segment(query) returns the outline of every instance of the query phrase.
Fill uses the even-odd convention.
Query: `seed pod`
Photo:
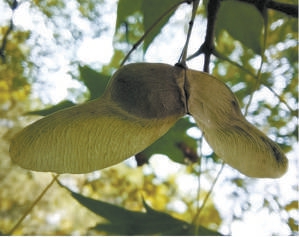
[[[124,66],[115,73],[101,98],[67,109],[59,111],[40,120],[27,127],[13,139],[10,148],[10,154],[13,161],[25,168],[40,171],[52,171],[58,173],[84,173],[114,165],[143,150],[168,131],[180,117],[188,113],[192,115],[208,142],[217,154],[227,163],[246,175],[253,177],[268,177],[273,178],[280,177],[287,169],[287,159],[277,144],[271,140],[247,121],[242,114],[235,96],[224,83],[208,74],[175,66],[164,64],[137,63]]]
[[[13,161],[22,167],[38,171],[50,171],[58,173],[85,173],[107,167],[118,163],[143,150],[168,131],[180,117],[186,113],[184,94],[180,86],[183,82],[183,69],[164,64],[149,64],[142,63],[125,66],[116,72],[101,98],[76,106],[56,112],[30,125],[23,130],[11,141],[10,154]]]

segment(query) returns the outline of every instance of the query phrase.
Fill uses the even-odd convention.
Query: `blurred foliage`
[[[26,40],[29,38],[30,32],[26,31],[14,31],[13,33],[9,34],[5,48],[2,53],[0,68],[0,111],[9,109],[13,104],[23,100],[27,97],[30,91],[31,87],[29,82],[27,78],[28,72],[32,66],[31,62],[28,59],[30,52],[30,48],[26,44]],[[0,42],[4,40],[4,35],[6,35],[9,28],[5,26],[0,26]]]
[[[74,192],[71,192],[72,196],[79,202],[90,210],[98,215],[102,216],[111,223],[101,223],[94,227],[94,229],[117,235],[176,235],[174,236],[183,235],[194,235],[194,231],[195,227],[184,221],[172,217],[163,212],[160,212],[153,209],[143,200],[143,205],[146,211],[147,212],[142,212],[130,211],[123,208],[100,201],[88,198]],[[221,235],[218,233],[200,226],[198,227],[197,235]]]
[[[211,64],[212,74],[225,82],[237,96],[248,119],[280,144],[284,151],[291,155],[289,173],[279,181],[250,179],[229,168],[224,169],[213,194],[209,195],[220,166],[215,155],[211,150],[203,149],[205,142],[200,132],[194,136],[189,133],[195,126],[191,118],[183,118],[161,139],[129,161],[103,170],[84,175],[61,175],[59,181],[76,192],[70,192],[55,184],[34,208],[30,214],[12,234],[17,235],[71,235],[122,234],[160,234],[176,225],[181,232],[169,232],[165,234],[201,235],[230,234],[234,231],[233,225],[242,221],[247,224],[249,214],[259,217],[271,224],[270,230],[264,230],[267,235],[277,234],[281,235],[298,234],[298,187],[296,179],[296,143],[298,136],[298,19],[274,10],[261,11],[253,5],[260,1],[237,1],[227,0],[221,2],[215,30],[215,53]],[[87,1],[75,0],[19,1],[8,0],[0,3],[1,12],[10,12],[0,17],[0,43],[1,47],[0,74],[0,233],[8,234],[16,222],[30,206],[51,178],[51,174],[26,171],[11,164],[8,154],[9,141],[16,131],[37,118],[73,105],[78,98],[93,99],[102,94],[111,75],[118,67],[126,54],[161,15],[179,1],[161,0],[121,0],[117,2],[92,0]],[[114,53],[107,65],[88,65],[76,59],[77,50],[85,37],[98,38],[113,28]],[[80,82],[81,87],[58,104],[45,105],[42,98],[51,83],[50,73],[59,71],[67,65],[73,80]],[[168,34],[164,30],[181,6],[169,12],[146,37],[141,50],[136,49],[130,60],[143,58],[152,45],[158,44],[156,36]],[[27,29],[14,23],[15,16],[20,8],[26,8],[35,27]],[[203,1],[197,12],[200,19],[206,19],[207,1]],[[185,28],[190,19],[179,20],[177,27]],[[183,45],[178,45],[174,52],[179,56]],[[155,225],[157,219],[164,224],[160,229]],[[297,4],[296,0],[287,0],[288,4]],[[120,218],[120,213],[126,213],[125,218]],[[202,39],[196,39],[200,48]],[[105,18],[109,19],[109,24],[105,24]],[[203,65],[197,65],[199,71]],[[146,222],[146,227],[139,227]],[[205,203],[207,195],[211,196]],[[265,219],[264,212],[269,213]],[[115,26],[111,24],[113,18]],[[103,209],[97,212],[98,207]]]
[[[224,1],[220,4],[220,8],[217,14],[217,18],[215,28],[215,33],[217,44],[221,44],[221,40],[225,40],[225,37],[221,37],[222,30],[228,32],[232,37],[240,41],[243,45],[248,47],[258,54],[261,54],[261,38],[264,21],[263,17],[258,10],[253,4],[246,3],[239,1],[228,0]],[[247,23],[250,22],[250,24]]]
[[[186,134],[186,130],[197,125],[190,122],[188,118],[182,118],[162,137],[149,147],[140,153],[139,155],[144,156],[144,159],[149,159],[152,155],[157,154],[164,154],[171,158],[173,161],[178,162],[184,164],[191,162],[198,162],[199,158],[196,151],[197,146],[196,141]]]

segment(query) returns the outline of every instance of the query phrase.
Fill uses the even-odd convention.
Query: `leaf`
[[[181,148],[182,144],[186,146],[192,150],[196,153],[197,143],[196,145],[196,140],[190,137],[186,134],[186,130],[190,128],[195,126],[195,124],[191,123],[188,118],[182,118],[162,137],[142,152],[142,154],[148,157],[152,156],[154,154],[164,154],[174,161],[184,164],[186,163],[185,161],[186,155]]]
[[[142,0],[119,0],[117,10],[117,16],[116,25],[116,29],[120,27],[122,23],[126,22],[127,18],[135,13],[135,12],[140,11]]]
[[[289,217],[288,220],[288,225],[292,231],[293,232],[298,233],[298,227],[299,227],[298,223],[298,219],[295,219],[291,217]]]
[[[141,8],[141,11],[144,17],[143,26],[144,24],[144,29],[145,31],[150,28],[153,23],[168,9],[176,3],[176,1],[170,0],[143,0]],[[168,21],[171,16],[174,12],[175,11],[170,11],[172,12],[162,19],[159,23],[145,39],[144,44],[144,51],[145,53],[151,43],[154,39],[160,32],[161,30]]]
[[[293,201],[286,205],[285,208],[286,211],[289,211],[293,209],[298,210],[299,206],[299,201],[297,200],[293,200]]]
[[[26,115],[38,115],[45,116],[53,113],[60,110],[71,107],[75,105],[77,105],[68,100],[65,100],[55,105],[50,107],[50,108],[39,110],[27,112]]]
[[[144,32],[148,30],[157,19],[168,9],[176,3],[172,0],[136,0],[120,0],[118,4],[117,14],[116,27],[115,31],[116,33],[124,22],[128,23],[127,19],[132,16],[137,12],[141,13],[143,17],[143,28]],[[159,33],[163,27],[168,21],[170,17],[174,12],[176,10],[173,10],[166,16],[162,19],[160,21],[151,32],[145,39],[143,47],[144,53],[154,39]]]
[[[166,213],[157,211],[148,206],[145,202],[143,202],[146,212],[129,211],[129,210],[104,202],[86,197],[74,192],[70,191],[73,197],[80,203],[91,211],[98,215],[103,217],[109,221],[109,223],[101,223],[96,225],[93,229],[100,231],[105,231],[112,234],[119,235],[191,235],[194,233],[195,227],[184,221],[174,218]],[[202,235],[222,235],[219,233],[200,226],[197,234]]]
[[[80,65],[79,70],[81,79],[90,92],[90,100],[95,99],[99,97],[103,94],[107,84],[111,76],[105,75],[94,70],[87,66],[86,66],[81,67]]]
[[[225,30],[233,37],[244,45],[252,49],[255,53],[260,54],[261,52],[261,38],[264,21],[262,15],[254,5],[238,1],[229,0],[225,1],[222,1],[218,12],[217,17],[215,29],[215,33],[217,41],[221,42],[220,36],[222,31]]]
[[[87,66],[82,66],[84,67],[79,66],[80,75],[81,79],[90,92],[90,99],[94,99],[100,97],[103,93],[110,78],[111,77],[100,73],[96,71]],[[74,106],[76,104],[68,100],[65,100],[49,108],[45,109],[27,112],[26,115],[38,115],[45,116],[53,113],[60,110]]]

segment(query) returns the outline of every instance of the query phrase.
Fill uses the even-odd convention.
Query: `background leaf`
[[[26,113],[26,115],[37,115],[46,116],[59,110],[60,110],[76,105],[76,104],[68,100],[64,100],[55,105],[45,109],[32,111]]]
[[[195,124],[191,123],[188,117],[186,117],[179,120],[168,132],[149,147],[141,153],[148,158],[154,154],[164,154],[174,161],[179,163],[186,164],[186,156],[189,154],[184,154],[184,146],[190,149],[190,156],[193,154],[193,157],[196,161],[197,155],[196,151],[197,145],[196,140],[190,137],[186,134],[186,130],[190,128],[195,126]],[[191,161],[191,157],[189,157]]]
[[[120,0],[118,1],[117,16],[116,25],[116,29],[118,29],[122,23],[126,22],[128,17],[134,14],[135,12],[140,11],[142,3],[143,0]]]
[[[252,49],[255,53],[260,54],[261,52],[261,38],[264,21],[262,16],[258,9],[253,5],[245,2],[230,0],[222,1],[217,15],[215,29],[215,33],[217,41],[221,41],[221,32],[224,30],[228,32],[232,37],[239,41],[244,45]]]
[[[120,0],[118,3],[117,16],[115,34],[120,31],[123,24],[133,24],[129,19],[131,17],[136,13],[140,13],[143,18],[141,23],[143,27],[142,32],[143,33],[148,30],[157,19],[168,9],[176,3],[176,1],[170,0],[136,0],[138,1],[132,0]],[[159,33],[163,27],[168,21],[171,16],[176,10],[173,10],[159,22],[151,32],[145,39],[143,47],[145,53],[149,46],[154,39]],[[130,31],[131,27],[127,25],[130,34],[134,34],[139,37],[141,32],[137,33],[136,28],[134,32]],[[135,40],[134,37],[131,37],[133,41]],[[135,21],[134,25],[138,25]],[[125,40],[128,40],[127,36]]]
[[[144,17],[143,23],[145,32],[167,9],[168,9],[176,3],[178,1],[168,0],[143,0],[141,11]],[[145,52],[148,48],[150,44],[159,33],[163,27],[168,21],[171,16],[174,12],[173,10],[172,12],[162,19],[159,23],[145,39],[144,44],[144,50]]]
[[[71,192],[72,196],[80,203],[87,208],[96,214],[103,217],[111,223],[102,223],[97,225],[94,229],[101,231],[106,231],[112,234],[121,235],[191,235],[194,233],[195,227],[181,220],[174,218],[166,213],[157,211],[153,209],[144,202],[143,202],[146,212],[129,211],[129,210],[105,202],[85,197],[75,192]],[[219,233],[200,226],[198,230],[197,234],[202,235],[222,235]]]
[[[94,70],[87,66],[80,66],[79,69],[80,74],[80,78],[89,91],[90,93],[89,99],[91,100],[99,97],[103,94],[107,84],[110,78],[110,76],[105,75]],[[60,110],[63,109],[76,105],[76,104],[71,101],[67,100],[64,100],[55,105],[45,109],[27,112],[26,115],[38,115],[45,116]]]
[[[105,75],[94,70],[87,66],[86,66],[81,67],[80,65],[79,70],[80,74],[80,78],[88,89],[90,93],[90,100],[95,99],[99,97],[103,94],[107,84],[111,76]]]

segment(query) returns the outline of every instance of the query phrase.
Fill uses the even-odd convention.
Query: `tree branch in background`
[[[186,67],[186,61],[188,48],[189,42],[193,27],[194,21],[196,14],[197,9],[199,4],[199,0],[194,0],[193,3],[192,9],[192,13],[191,20],[189,22],[189,26],[186,41],[184,46],[180,57],[178,63],[179,64],[184,67]]]
[[[135,43],[131,49],[127,54],[123,60],[120,65],[120,67],[124,65],[124,64],[127,60],[133,51],[142,43],[145,38],[159,22],[165,17],[172,11],[178,7],[180,5],[184,3],[186,3],[190,4],[190,0],[183,0],[175,4],[165,11],[146,31],[139,40]]]
[[[217,13],[220,6],[220,0],[210,0],[208,4],[208,5],[207,26],[205,39],[204,43],[201,47],[204,54],[204,64],[203,71],[209,73],[209,69],[210,59],[212,52],[214,49],[214,31]]]
[[[5,49],[6,47],[9,34],[13,31],[14,26],[13,21],[13,16],[14,12],[17,8],[18,6],[18,2],[15,0],[11,3],[8,2],[12,11],[12,15],[10,21],[8,29],[5,33],[3,37],[2,42],[0,49],[0,56],[2,60],[3,63],[5,63],[6,59],[5,53]]]
[[[13,26],[13,21],[11,18],[10,22],[9,27],[5,33],[3,37],[3,38],[0,50],[0,56],[2,60],[3,63],[5,63],[6,59],[5,53],[5,49],[7,44],[7,40],[10,33],[12,32],[14,24]]]
[[[295,5],[286,3],[278,2],[271,0],[266,1],[262,0],[240,0],[238,1],[244,2],[255,5],[260,11],[263,11],[263,6],[269,9],[273,9],[274,10],[279,11],[288,15],[294,17],[298,18],[298,5]]]
[[[270,9],[276,10],[291,16],[294,17],[298,18],[298,5],[295,5],[284,3],[272,1],[270,1],[266,3],[266,7]]]
[[[187,58],[187,60],[189,60],[198,56],[203,53],[204,55],[204,64],[203,71],[209,73],[209,67],[211,54],[213,53],[214,49],[214,32],[216,17],[220,4],[220,0],[210,0],[208,4],[207,15],[207,25],[205,38],[204,43],[200,46],[199,50],[192,55]]]
[[[213,43],[214,35],[214,30],[216,17],[218,10],[220,6],[220,0],[210,0],[208,4],[207,15],[207,26],[205,38],[204,42],[196,52],[187,58],[188,61],[204,53],[204,63],[203,72],[209,72],[209,67],[211,54],[217,54],[214,49],[214,41]],[[239,1],[248,3],[253,4],[262,12],[267,9],[271,9],[276,10],[291,16],[298,18],[298,5],[295,5],[277,2],[271,0],[266,2],[257,0],[239,0]]]

